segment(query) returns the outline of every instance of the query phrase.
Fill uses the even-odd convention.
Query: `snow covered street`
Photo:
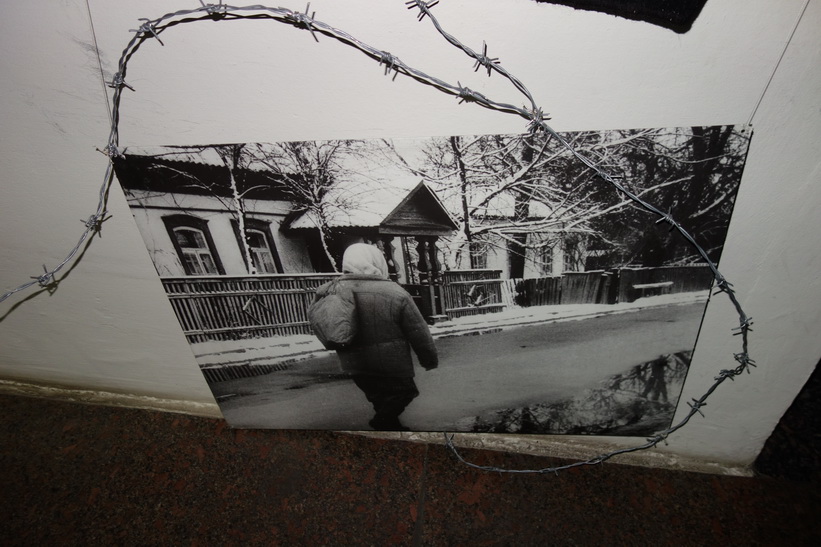
[[[562,401],[598,386],[601,382],[663,355],[693,350],[707,297],[706,293],[646,298],[627,305],[575,305],[522,309],[446,322],[432,327],[440,353],[440,368],[428,373],[419,369],[417,381],[421,395],[407,409],[402,419],[415,431],[470,430],[477,416],[487,416],[499,410]],[[248,344],[223,354],[201,354],[199,358],[213,363],[278,362],[282,369],[265,375],[211,383],[227,421],[234,427],[365,430],[372,410],[362,394],[338,369],[335,353],[323,350],[311,337],[293,337],[276,344]],[[679,393],[669,394],[673,404]]]
[[[544,306],[524,308],[514,307],[498,313],[459,318],[433,325],[431,331],[435,339],[457,336],[477,335],[525,325],[562,321],[571,321],[606,315],[633,312],[647,308],[707,302],[710,291],[645,297],[631,303],[617,304],[579,304]],[[324,353],[333,354],[323,348],[313,335],[296,335],[284,337],[230,341],[206,342],[191,345],[196,359],[201,368],[226,367],[252,364],[259,365],[292,365],[300,360],[311,359]]]

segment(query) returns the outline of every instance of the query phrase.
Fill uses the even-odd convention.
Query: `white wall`
[[[653,127],[747,123],[753,113],[755,134],[721,265],[755,322],[750,349],[759,366],[752,373],[720,387],[701,417],[670,438],[669,453],[742,464],[751,462],[821,355],[818,233],[821,124],[821,2],[811,1],[770,86],[766,87],[804,5],[804,0],[710,0],[690,33],[682,35],[641,23],[524,0],[444,0],[434,10],[447,30],[478,51],[486,40],[490,53],[523,81],[559,130]],[[316,44],[309,33],[266,20],[179,25],[143,46],[130,62],[122,107],[121,146],[522,132],[525,121],[467,104],[401,77],[392,82],[373,61],[327,37]],[[93,46],[92,20],[107,80],[141,16],[153,18],[175,9],[197,7],[197,2],[90,0],[89,7],[82,0],[32,1],[7,5],[0,23],[0,109],[2,113],[0,226],[4,240],[0,256],[0,290],[11,289],[59,262],[75,242],[94,207],[107,159],[94,149],[106,145],[110,122]],[[120,189],[115,184],[107,205],[113,218],[52,295],[33,288],[0,304],[0,377],[187,401],[214,410],[213,400],[177,324]],[[427,21],[419,22],[401,0],[313,0],[310,9],[321,19],[435,76],[516,105],[525,101],[500,78],[473,71],[473,62],[446,44]],[[738,323],[729,302],[716,297],[709,307],[682,400],[701,395],[721,368],[732,368],[739,341],[729,329]],[[305,2],[288,6],[303,11]]]
[[[247,267],[232,222],[234,218],[221,199],[208,196],[177,194],[160,194],[156,192],[131,189],[127,198],[135,222],[144,240],[148,252],[160,276],[185,276],[185,271],[162,217],[182,213],[189,214],[208,223],[208,230],[213,240],[219,260],[226,275],[247,275]],[[261,200],[246,200],[245,205],[248,218],[261,220],[270,224],[270,233],[279,256],[284,266],[284,273],[304,273],[314,271],[304,266],[310,264],[310,259],[300,239],[286,238],[279,229],[290,209],[288,202]]]

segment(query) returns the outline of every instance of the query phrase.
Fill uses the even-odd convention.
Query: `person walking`
[[[357,332],[351,343],[337,352],[342,370],[350,374],[354,382],[372,405],[375,413],[369,424],[374,430],[389,431],[408,431],[398,418],[419,393],[414,379],[415,375],[411,349],[416,353],[420,366],[429,371],[438,367],[438,353],[428,326],[409,293],[389,278],[388,266],[382,252],[372,244],[356,243],[346,248],[342,263],[343,274],[338,282],[353,292],[356,306]]]

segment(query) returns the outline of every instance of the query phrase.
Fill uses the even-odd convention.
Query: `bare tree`
[[[161,174],[164,179],[173,179],[176,187],[214,197],[236,222],[240,245],[249,273],[258,273],[249,242],[250,235],[247,228],[248,202],[255,197],[275,195],[290,202],[294,216],[305,215],[314,223],[318,230],[321,253],[327,260],[327,267],[337,270],[337,257],[333,256],[331,244],[335,235],[332,218],[355,210],[359,195],[365,191],[350,183],[340,184],[357,167],[348,160],[362,156],[362,150],[374,146],[360,141],[337,140],[320,142],[290,142],[270,144],[247,143],[194,146],[166,147],[162,153],[151,156],[148,169]]]
[[[233,205],[232,212],[238,224],[239,238],[248,273],[253,275],[257,273],[248,241],[248,233],[246,229],[246,216],[244,195],[248,191],[240,192],[237,178],[241,176],[243,153],[245,144],[233,144],[212,147],[220,157],[228,172],[229,183]]]
[[[749,133],[735,126],[716,126],[671,129],[658,132],[650,138],[646,136],[633,140],[620,152],[626,178],[632,189],[641,191],[643,199],[670,213],[706,251],[712,261],[717,262],[722,248],[740,181],[749,141]],[[610,251],[608,261],[614,266],[632,262],[652,266],[687,263],[703,260],[692,245],[674,231],[662,225],[656,226],[649,222],[653,217],[643,209],[632,204],[627,207],[616,207],[593,224],[597,234],[609,234],[610,242],[599,241]]]
[[[437,138],[431,139],[424,145],[424,164],[413,165],[386,142],[401,166],[428,179],[461,223],[459,235],[451,242],[456,259],[478,241],[495,241],[509,252],[512,276],[521,275],[527,248],[552,246],[570,232],[605,250],[611,267],[647,258],[648,238],[658,237],[655,229],[646,229],[651,216],[634,201],[600,179],[595,170],[576,159],[560,142],[542,134]],[[689,223],[700,237],[706,237],[711,248],[721,248],[746,151],[747,139],[732,127],[659,129],[581,132],[562,135],[577,152],[590,159],[596,167],[621,180],[625,187],[646,201],[670,210]],[[690,255],[678,244],[661,262],[683,261]],[[541,233],[545,237],[528,239],[528,233]]]
[[[323,251],[334,271],[338,271],[337,260],[331,250],[331,243],[335,236],[331,220],[339,212],[351,207],[355,201],[352,189],[348,188],[348,192],[332,192],[348,171],[344,161],[357,154],[363,143],[347,140],[291,142],[271,144],[254,144],[250,149],[250,162],[253,166],[262,167],[269,172],[276,175],[293,204],[295,213],[308,215],[317,227]]]

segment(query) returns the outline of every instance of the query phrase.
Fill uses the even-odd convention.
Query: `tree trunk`
[[[477,262],[477,258],[474,254],[471,244],[473,239],[471,229],[471,222],[469,209],[468,188],[467,172],[466,168],[460,147],[460,138],[457,136],[450,136],[450,143],[459,175],[460,187],[460,197],[463,221],[463,231],[465,238],[465,244],[469,259],[470,269],[475,269],[478,267]]]
[[[248,236],[246,232],[244,202],[240,194],[236,176],[238,172],[239,162],[241,152],[244,145],[231,145],[227,150],[216,149],[220,156],[229,173],[229,181],[232,192],[232,197],[236,211],[240,243],[243,254],[245,259],[247,274],[254,275],[258,273],[255,266],[248,241]]]
[[[526,259],[526,249],[528,232],[522,233],[515,233],[509,243],[509,274],[510,278],[523,278],[524,274]],[[527,220],[529,213],[530,195],[525,193],[525,191],[520,191],[515,194],[514,217],[514,222],[522,222]],[[533,145],[533,136],[532,134],[525,137],[522,153],[522,160],[524,165],[531,163],[534,157],[532,145]]]

